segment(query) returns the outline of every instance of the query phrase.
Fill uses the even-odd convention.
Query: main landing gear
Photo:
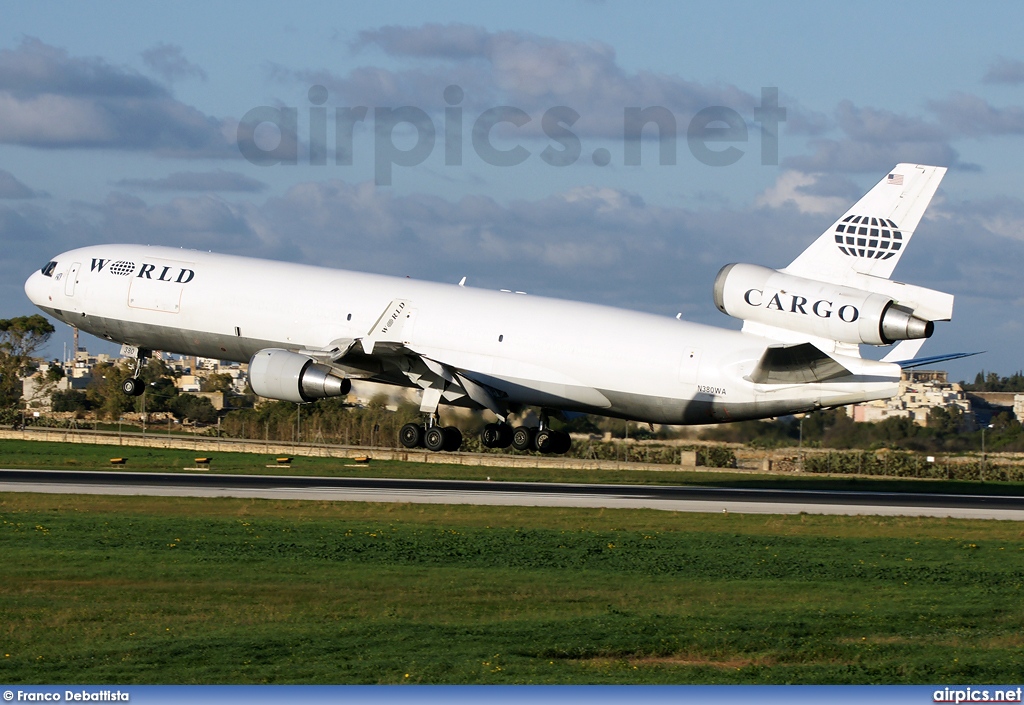
[[[544,454],[564,454],[571,448],[570,434],[549,428],[547,413],[542,413],[540,425],[536,427],[521,426],[513,427],[506,423],[492,423],[485,426],[481,434],[481,439],[484,446],[490,448],[512,448],[523,451],[534,450]],[[425,424],[413,423],[405,424],[399,431],[399,442],[407,449],[424,448],[433,451],[453,452],[458,450],[463,439],[461,431],[455,426],[442,427],[436,412],[428,417]]]
[[[399,433],[399,440],[403,446],[409,449],[423,447],[432,451],[440,451],[453,452],[458,450],[462,441],[462,432],[455,426],[441,427],[435,414],[428,418],[427,424],[409,423],[403,426]]]
[[[486,425],[481,435],[481,440],[484,446],[490,448],[506,448],[510,446],[519,451],[535,450],[545,454],[565,454],[571,447],[571,439],[568,433],[551,429],[548,424],[548,414],[542,411],[540,425],[536,427],[518,426],[514,428],[506,423],[494,423]]]

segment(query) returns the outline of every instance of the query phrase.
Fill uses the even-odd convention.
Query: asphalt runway
[[[775,514],[822,514],[941,517],[1024,521],[1024,497],[999,496],[800,490],[746,489],[686,486],[614,485],[334,477],[36,470],[0,469],[0,492],[31,492],[76,494],[219,497],[341,501],[610,508],[639,508],[692,512]]]

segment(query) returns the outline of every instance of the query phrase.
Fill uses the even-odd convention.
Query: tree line
[[[133,373],[125,362],[101,363],[92,368],[92,380],[84,390],[69,389],[61,390],[54,389],[65,375],[59,365],[52,365],[40,381],[43,393],[50,395],[52,410],[56,412],[96,412],[101,418],[116,419],[126,412],[169,412],[179,419],[202,423],[215,423],[219,415],[208,398],[180,392],[175,385],[172,370],[161,360],[151,360],[143,367],[141,376],[147,385],[144,397],[128,397],[121,393],[121,383]],[[0,423],[11,424],[20,421],[20,410],[24,407],[22,378],[36,373],[35,355],[56,331],[45,317],[37,315],[0,320]],[[214,374],[204,381],[203,391],[225,391],[230,389],[231,378],[227,375]]]
[[[703,439],[739,443],[755,447],[770,448],[803,445],[807,447],[819,447],[839,449],[873,449],[888,448],[922,452],[954,453],[980,450],[983,442],[987,451],[1024,452],[1024,430],[1013,414],[1004,411],[991,419],[992,428],[965,431],[962,415],[958,408],[934,407],[929,413],[925,427],[906,417],[892,417],[877,423],[856,423],[840,409],[823,410],[807,414],[802,419],[793,417],[764,421],[747,421],[723,425],[710,429],[703,434]]]
[[[1018,371],[1008,377],[1002,377],[993,371],[987,373],[983,370],[976,375],[973,384],[961,381],[961,385],[966,391],[983,392],[1024,392],[1024,372]]]

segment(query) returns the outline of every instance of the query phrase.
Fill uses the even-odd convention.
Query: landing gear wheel
[[[565,432],[557,432],[557,439],[558,441],[556,445],[555,453],[564,454],[570,450],[572,443],[570,435]]]
[[[484,446],[488,448],[495,448],[499,447],[500,431],[499,424],[492,423],[486,424],[481,433],[481,441]]]
[[[534,447],[540,452],[546,454],[561,454],[567,452],[571,446],[571,438],[567,433],[556,431],[549,429],[544,429],[537,433],[534,443]]]
[[[447,452],[454,452],[459,450],[463,439],[461,431],[455,426],[443,428],[444,437],[443,450]]]
[[[490,448],[507,448],[512,442],[512,433],[510,427],[506,424],[502,424],[492,423],[485,426],[481,434],[481,441],[484,446]]]
[[[413,448],[422,447],[425,433],[424,426],[414,423],[407,423],[401,429],[399,433],[399,440],[404,447],[412,449]]]
[[[537,432],[534,442],[534,446],[536,450],[544,454],[550,454],[555,452],[556,442],[556,432],[550,429],[544,429]]]
[[[536,430],[532,428],[524,426],[519,426],[513,429],[511,446],[516,450],[523,451],[531,450],[533,447]]]
[[[144,386],[140,379],[132,378],[127,378],[122,382],[121,387],[123,393],[127,396],[140,396],[144,391]]]
[[[444,449],[446,436],[444,429],[438,426],[433,426],[425,431],[423,441],[424,445],[428,450],[436,452]]]

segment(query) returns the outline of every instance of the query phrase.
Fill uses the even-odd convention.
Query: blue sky
[[[28,314],[32,309],[20,288],[27,274],[58,251],[98,242],[152,242],[450,281],[594,301],[736,327],[711,304],[711,284],[720,266],[738,260],[783,267],[898,161],[914,161],[951,167],[895,278],[956,294],[954,322],[940,325],[922,354],[985,349],[986,356],[949,364],[954,377],[970,377],[981,367],[1006,374],[1023,367],[1020,274],[1024,266],[1024,199],[1020,193],[1024,131],[1024,51],[1018,49],[1024,6],[921,2],[836,4],[732,2],[636,4],[568,1],[539,3],[250,3],[240,7],[211,3],[4,4],[0,42],[0,317]],[[433,148],[413,166],[393,166],[391,184],[380,183],[374,108],[417,107],[436,132]],[[239,156],[237,122],[259,106],[296,109],[299,141],[295,165],[257,166]],[[685,128],[700,110],[720,106],[736,112],[749,131],[739,159],[729,166],[708,166],[688,150]],[[626,107],[665,106],[677,121],[676,164],[661,165],[656,140],[643,139],[640,165],[626,165],[622,123]],[[497,106],[516,107],[529,122],[494,126],[491,144],[503,150],[519,146],[528,156],[515,167],[490,164],[471,143],[476,117]],[[579,154],[563,167],[544,162],[543,149],[565,146],[544,134],[543,115],[558,105],[576,110]],[[776,88],[787,114],[778,142],[779,164],[762,164],[755,112],[765,88]],[[367,106],[369,116],[354,127],[352,165],[334,163],[334,109]],[[310,164],[310,89],[325,87],[328,133],[326,165]],[[461,87],[462,163],[446,165],[445,87]],[[412,149],[418,134],[406,123],[389,136],[394,150]],[[255,142],[268,148],[277,134],[263,124]]]

